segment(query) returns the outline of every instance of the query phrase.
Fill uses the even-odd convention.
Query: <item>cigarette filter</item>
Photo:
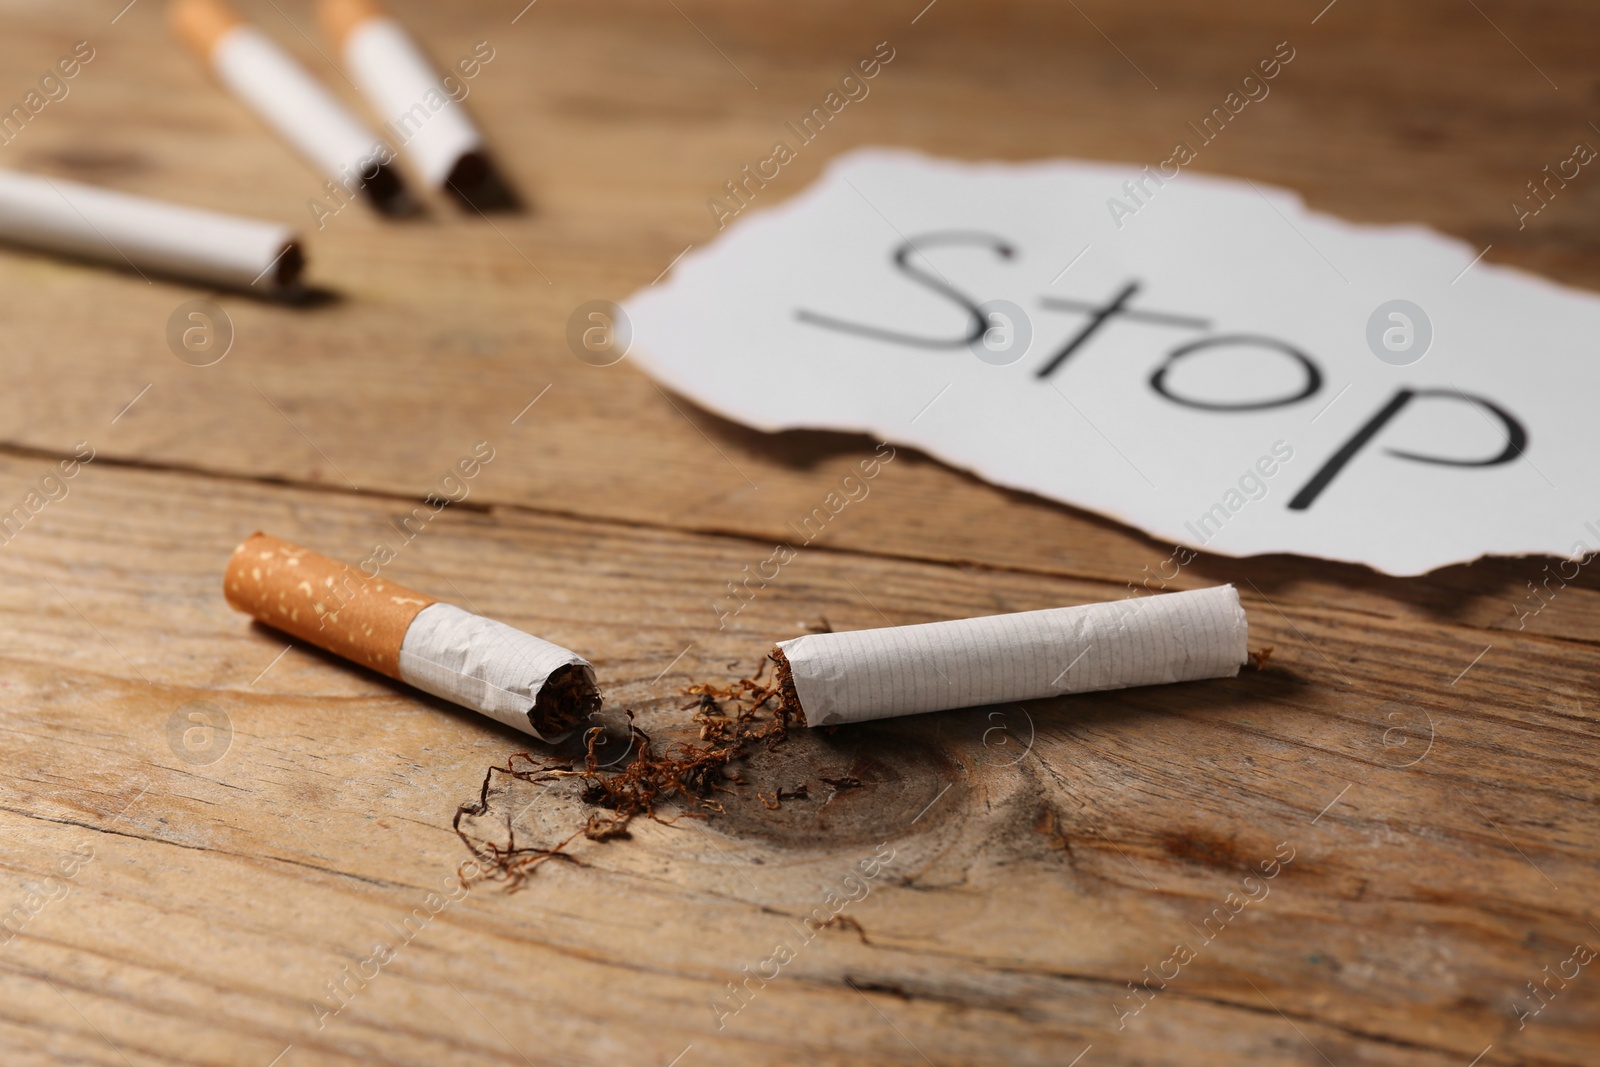
[[[485,179],[489,168],[483,139],[460,104],[446,90],[440,76],[405,29],[372,0],[321,0],[317,10],[325,31],[372,106],[432,187],[452,191],[465,200]]]
[[[71,182],[0,170],[0,239],[21,245],[244,289],[285,290],[297,284],[304,261],[294,233],[282,225],[221,214]]]
[[[1236,675],[1247,659],[1247,620],[1235,588],[1227,586],[1111,602],[954,621],[840,633],[807,635],[778,644],[779,680],[785,706],[813,727],[1086,692]]]
[[[573,652],[499,622],[466,611],[259,531],[234,550],[224,577],[224,593],[231,606],[297,638],[549,742],[559,741],[601,705],[592,666]]]
[[[360,189],[386,214],[403,214],[413,206],[395,170],[389,164],[393,151],[357,119],[278,44],[254,26],[248,24],[222,0],[173,0],[167,12],[174,32],[216,77],[324,174],[345,189]]]

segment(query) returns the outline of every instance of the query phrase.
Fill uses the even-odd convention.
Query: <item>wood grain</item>
[[[1561,281],[1600,288],[1600,190],[1578,182],[1521,231],[1505,202],[1586,133],[1599,13],[1576,4],[1251,5],[825,4],[757,8],[709,1],[535,4],[393,5],[442,63],[487,40],[496,50],[468,100],[532,211],[481,219],[435,201],[428,218],[394,225],[351,206],[317,230],[306,205],[321,183],[168,41],[157,4],[13,8],[0,47],[9,100],[82,38],[98,50],[71,88],[0,152],[7,164],[304,226],[323,303],[286,308],[8,251],[0,257],[0,497],[7,509],[80,440],[97,456],[1,553],[0,918],[22,916],[0,950],[0,1051],[14,1064],[971,1064],[1208,1063],[1585,1064],[1600,1033],[1600,979],[1584,970],[1521,1027],[1515,1008],[1582,943],[1599,947],[1596,714],[1600,579],[1586,573],[1518,627],[1545,560],[1490,560],[1405,581],[1303,558],[1199,559],[1173,585],[1238,584],[1269,668],[1236,679],[950,713],[797,737],[750,759],[723,815],[637,825],[632,840],[582,844],[514,895],[488,883],[428,914],[467,853],[449,828],[456,807],[528,739],[256,626],[224,604],[219,578],[232,546],[258,527],[350,561],[403,538],[397,524],[479,440],[497,450],[466,497],[400,547],[393,578],[546,637],[593,659],[609,699],[663,738],[685,732],[684,684],[731,678],[808,624],[853,628],[1115,599],[1172,550],[1117,524],[985,484],[903,450],[859,503],[722,628],[714,604],[872,445],[844,434],[754,434],[664,394],[629,366],[587,367],[566,350],[566,317],[586,299],[625,297],[716,231],[703,202],[881,39],[898,51],[869,96],[762,192],[776,204],[847,147],[892,143],[963,158],[1154,158],[1252,62],[1287,37],[1299,54],[1265,106],[1208,150],[1199,168],[1291,186],[1319,208],[1364,221],[1424,221]],[[882,875],[732,1015],[728,993],[883,844],[895,850]],[[198,369],[167,351],[167,316],[196,296],[217,300],[238,331],[227,359]],[[530,840],[570,833],[586,814],[572,798],[516,786],[492,798]],[[309,3],[240,4],[359,108],[317,52]],[[330,1018],[311,1006],[421,907],[415,935]],[[183,743],[193,701],[233,735],[212,763]],[[1183,943],[1194,951],[1177,976],[1133,991]],[[805,782],[810,796],[770,811],[756,794]]]
[[[302,1063],[517,1061],[460,994],[520,1046],[565,1062],[593,1062],[601,1034],[631,1058],[672,1055],[691,1042],[698,1062],[918,1060],[861,996],[910,1035],[936,1035],[943,1062],[989,1062],[998,1039],[1009,1062],[1057,1063],[1062,1046],[1095,1043],[1116,1058],[1173,1058],[1195,1035],[1210,1034],[1222,1059],[1306,1059],[1266,997],[1336,1061],[1455,1062],[1517,1032],[1504,1004],[1588,937],[1588,891],[1596,872],[1594,724],[1580,703],[1594,676],[1586,651],[1537,637],[1509,637],[1452,686],[1482,638],[1473,628],[1386,623],[1338,609],[1274,609],[1247,589],[1253,641],[1278,646],[1269,669],[1237,679],[939,715],[794,740],[741,769],[747,783],[707,825],[641,826],[633,841],[579,846],[580,867],[547,867],[518,895],[484,885],[442,913],[324,1029],[307,1003],[467,858],[448,823],[485,771],[526,739],[297,644],[274,664],[287,642],[222,605],[216,579],[239,528],[262,526],[351,555],[405,502],[95,466],[4,553],[6,617],[30,619],[27,651],[9,658],[5,764],[19,771],[4,813],[4,862],[17,881],[38,877],[79,840],[97,850],[71,896],[46,908],[0,958],[13,1023],[82,1035],[45,977],[131,1056],[171,1062],[246,1062],[277,1039]],[[682,731],[682,683],[728,675],[815,612],[842,626],[1084,602],[1107,594],[1094,583],[808,551],[724,632],[709,624],[696,592],[741,566],[760,542],[627,528],[498,508],[445,514],[395,560],[395,578],[424,589],[451,589],[479,609],[592,655],[611,695],[664,737]],[[828,929],[721,1031],[711,1004],[882,840],[897,850],[888,876],[848,913],[862,928]],[[1112,1004],[1183,941],[1283,843],[1295,859],[1123,1032]],[[1579,1062],[1597,1013],[1577,995],[1517,1036],[1520,1054],[1542,1062]],[[174,709],[203,695],[233,722],[233,747],[213,764],[186,765],[166,733]],[[534,840],[582,825],[581,805],[512,790],[498,802]],[[815,791],[774,816],[755,795],[803,781]],[[847,774],[867,785],[829,797],[820,779]],[[1538,659],[1542,693],[1531,696],[1522,660]],[[185,516],[185,550],[172,550],[172,512]],[[199,1044],[188,1004],[210,1023]]]

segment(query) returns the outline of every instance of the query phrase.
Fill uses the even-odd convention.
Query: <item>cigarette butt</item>
[[[491,186],[502,188],[486,151],[485,142],[458,98],[465,83],[458,77],[443,78],[407,31],[372,0],[320,0],[317,11],[324,32],[383,124],[386,135],[404,151],[430,186],[450,193],[470,205],[484,201],[483,193]]]
[[[0,170],[0,240],[28,247],[245,290],[278,294],[294,291],[305,262],[297,238],[286,226],[178,205],[68,181]]]
[[[333,182],[347,192],[361,191],[386,215],[408,214],[416,207],[392,165],[393,151],[334,97],[282,47],[256,27],[247,23],[222,0],[172,0],[167,11],[172,31],[228,89]]]
[[[774,654],[784,708],[811,726],[831,725],[928,712],[1052,697],[1066,694],[1236,675],[1247,659],[1247,620],[1235,588],[1227,586],[1073,607],[864,631],[806,635],[780,643]]]
[[[230,605],[266,624],[368,668],[480,713],[544,741],[558,742],[601,705],[592,666],[575,653],[504,624],[480,616],[259,531],[236,548],[224,574],[224,593]]]
[[[229,31],[243,24],[243,19],[229,6],[215,0],[178,0],[169,7],[168,13],[171,29],[201,62],[209,62],[214,47]]]
[[[316,15],[326,37],[342,52],[349,37],[358,27],[370,20],[388,17],[383,8],[372,0],[322,0],[317,6]]]
[[[509,206],[507,191],[495,171],[480,134],[458,98],[464,84],[459,77],[442,78],[401,25],[372,0],[320,0],[316,8],[322,27],[383,123],[388,137],[401,146],[429,184],[473,206]]]

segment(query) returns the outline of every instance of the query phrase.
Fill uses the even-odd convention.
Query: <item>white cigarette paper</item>
[[[839,633],[808,635],[779,643],[808,726],[822,726],[1078,693],[1236,675],[1247,659],[1247,620],[1235,588],[1228,586],[1094,604],[946,622]]]
[[[216,78],[323,173],[345,190],[363,190],[378,209],[400,214],[411,207],[396,174],[387,164],[394,158],[391,150],[272,38],[246,22],[223,0],[172,0],[168,17],[176,34],[212,71]]]
[[[343,43],[343,55],[361,89],[430,185],[443,190],[464,158],[483,149],[484,140],[468,118],[465,109],[447,94],[441,79],[404,29],[391,18],[381,16],[365,19],[350,32]]]
[[[285,226],[178,205],[72,182],[0,170],[0,240],[146,271],[186,277],[235,288],[279,290],[296,284],[303,261],[294,233]]]
[[[358,187],[389,154],[376,135],[367,129],[281,47],[254,26],[240,25],[227,32],[216,44],[210,58],[218,78],[251,107],[286,140],[328,176],[348,188]]]
[[[545,738],[529,721],[544,683],[561,667],[574,666],[583,673],[590,688],[596,686],[593,668],[586,660],[569,650],[495,620],[475,615],[448,603],[435,602],[418,613],[407,628],[399,654],[400,680],[439,697],[474,709],[509,726],[548,741],[559,741],[565,734]]]

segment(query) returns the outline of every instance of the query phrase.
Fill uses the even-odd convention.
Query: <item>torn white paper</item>
[[[918,625],[804,636],[780,643],[808,726],[820,726],[1103,690],[1236,675],[1247,658],[1247,620],[1235,589],[1227,585],[1200,590],[1133,598],[1112,602]]]
[[[1290,552],[1370,565],[1391,574],[1415,574],[1486,555],[1570,554],[1600,549],[1600,474],[1593,460],[1597,435],[1585,406],[1600,389],[1600,298],[1480,260],[1481,250],[1418,226],[1361,226],[1311,211],[1285,190],[1190,172],[1073,161],[977,165],[868,149],[840,158],[814,186],[779,207],[743,212],[713,244],[683,257],[669,279],[628,300],[635,358],[657,379],[722,415],[764,429],[819,428],[861,432],[916,447],[995,482],[1096,511],[1177,543],[1227,555]]]

